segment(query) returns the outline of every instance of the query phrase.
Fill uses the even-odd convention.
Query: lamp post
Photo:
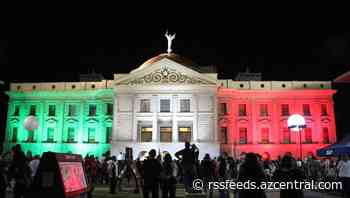
[[[304,117],[302,115],[298,114],[294,114],[289,117],[287,122],[288,126],[288,127],[291,131],[298,132],[299,134],[299,142],[300,158],[302,161],[302,139],[301,135],[302,129],[306,127],[306,123]]]

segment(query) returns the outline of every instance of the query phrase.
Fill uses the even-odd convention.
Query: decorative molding
[[[174,83],[179,84],[196,84],[213,85],[214,83],[199,77],[191,77],[168,67],[163,67],[161,68],[156,70],[151,73],[138,78],[133,78],[117,83],[117,85],[128,85],[147,84],[170,84]]]
[[[49,123],[55,123],[59,120],[55,117],[50,117],[52,116],[48,117],[47,116],[46,122]]]
[[[95,124],[99,123],[99,119],[98,119],[95,117],[88,117],[88,119],[86,119],[86,122],[89,124]]]
[[[76,118],[70,117],[66,119],[66,122],[69,123],[73,124],[78,123],[79,123],[79,120]]]

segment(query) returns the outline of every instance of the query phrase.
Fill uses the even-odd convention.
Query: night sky
[[[247,66],[254,72],[263,72],[263,80],[330,80],[350,69],[350,30],[347,29],[348,23],[341,21],[345,16],[323,13],[319,15],[304,15],[300,12],[291,17],[287,14],[283,15],[283,11],[267,15],[267,11],[254,14],[246,13],[235,14],[223,11],[224,14],[204,12],[199,14],[187,12],[152,15],[146,12],[131,16],[136,13],[123,14],[106,10],[106,13],[99,14],[86,11],[80,15],[72,16],[65,12],[58,15],[54,14],[47,15],[50,11],[44,14],[31,15],[21,18],[20,23],[14,25],[13,34],[9,37],[0,38],[0,64],[10,64],[9,71],[1,71],[0,79],[11,82],[20,81],[77,81],[79,74],[94,71],[102,74],[107,78],[111,79],[113,73],[128,72],[135,68],[151,57],[166,51],[167,43],[164,34],[167,29],[172,33],[176,33],[176,38],[173,44],[174,52],[190,59],[199,65],[217,65],[220,78],[232,78],[240,71],[244,71]]]
[[[264,80],[331,80],[350,69],[350,32],[347,12],[338,11],[334,12],[321,10],[316,15],[316,10],[293,10],[293,12],[261,10],[257,13],[254,9],[239,13],[240,7],[232,7],[228,10],[219,10],[215,8],[198,13],[184,7],[174,12],[167,13],[167,9],[150,10],[140,13],[136,10],[119,7],[103,8],[98,12],[81,8],[78,12],[74,7],[69,11],[63,10],[56,12],[48,10],[43,13],[33,12],[23,17],[9,28],[3,28],[3,33],[10,29],[8,36],[0,36],[0,80],[8,82],[35,82],[78,81],[80,74],[84,74],[94,71],[102,74],[108,79],[112,79],[113,73],[127,73],[150,58],[166,51],[167,43],[164,34],[167,29],[172,33],[177,33],[173,45],[173,52],[190,59],[199,65],[214,65],[218,67],[219,78],[234,78],[238,72],[243,72],[247,66],[254,72],[261,72]],[[349,91],[344,95],[340,95],[335,98],[338,128],[343,132],[347,129],[345,117],[350,110],[347,100]]]

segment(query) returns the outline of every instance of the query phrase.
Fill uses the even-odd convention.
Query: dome
[[[163,53],[159,55],[151,58],[146,61],[140,66],[134,70],[131,72],[133,72],[144,69],[153,64],[165,58],[167,58],[184,66],[188,67],[197,71],[199,69],[195,67],[196,64],[192,61],[191,60],[174,53]]]

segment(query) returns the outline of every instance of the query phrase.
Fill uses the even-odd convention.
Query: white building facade
[[[188,62],[176,54],[169,53],[159,55],[147,61],[139,67],[128,74],[115,74],[114,84],[114,115],[111,153],[125,152],[125,148],[129,147],[133,148],[133,154],[134,158],[138,157],[140,152],[152,149],[162,152],[166,151],[172,154],[179,150],[184,148],[184,142],[188,141],[200,148],[200,159],[206,153],[216,156],[220,153],[220,145],[217,133],[217,74],[213,73],[209,74],[197,72],[189,67]]]

